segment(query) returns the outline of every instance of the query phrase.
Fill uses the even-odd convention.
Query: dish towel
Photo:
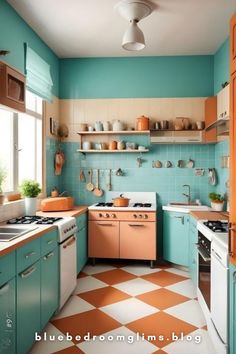
[[[211,185],[216,185],[217,183],[216,171],[215,168],[209,168],[208,171],[208,183]]]

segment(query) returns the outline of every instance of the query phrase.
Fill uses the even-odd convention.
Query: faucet
[[[188,202],[188,204],[190,204],[191,198],[190,185],[185,184],[181,187],[187,187],[188,189],[188,194],[184,193],[183,194],[186,198],[187,196]]]

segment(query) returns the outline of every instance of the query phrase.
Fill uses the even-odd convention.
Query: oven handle
[[[72,245],[76,240],[76,236],[72,236],[63,246],[64,249],[68,248],[67,247]]]
[[[202,246],[198,243],[196,243],[197,249],[198,252],[205,262],[209,262],[211,260],[211,256],[210,258],[209,256]]]

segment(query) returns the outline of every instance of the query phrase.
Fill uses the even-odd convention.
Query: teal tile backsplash
[[[74,196],[76,204],[92,204],[100,200],[104,200],[105,196],[98,198],[86,190],[86,183],[88,180],[88,173],[89,169],[100,169],[100,180],[101,188],[106,192],[108,181],[108,169],[112,169],[112,190],[117,191],[153,191],[157,192],[159,205],[164,205],[171,201],[184,201],[182,184],[189,184],[191,187],[192,199],[200,199],[202,203],[209,205],[208,193],[214,191],[224,194],[226,191],[225,183],[228,179],[228,168],[221,168],[221,156],[227,156],[229,152],[228,140],[219,143],[215,145],[210,144],[206,145],[181,144],[175,145],[168,144],[164,145],[156,145],[152,144],[148,153],[137,154],[121,153],[105,153],[81,154],[76,151],[79,147],[77,143],[63,143],[62,148],[65,154],[66,159],[61,176],[55,176],[54,171],[54,154],[58,147],[56,141],[52,139],[47,139],[46,147],[47,155],[47,162],[46,166],[47,174],[47,195],[55,185],[62,191],[66,190]],[[208,184],[208,168],[216,168],[217,176],[217,186],[212,186]],[[148,136],[143,136],[127,137],[123,136],[124,141],[135,141],[142,145],[148,146]],[[185,164],[190,158],[195,161],[194,168],[183,168],[177,167],[178,160],[184,160]],[[169,160],[174,165],[170,168],[152,168],[153,161],[160,160],[164,166],[165,162]],[[202,168],[206,171],[203,176],[195,176],[195,168]],[[79,177],[81,169],[83,169],[86,177],[86,182],[80,182]],[[119,167],[124,171],[124,176],[117,176],[116,172]],[[137,157],[142,157],[142,166],[138,168]],[[95,172],[92,180],[95,184]]]

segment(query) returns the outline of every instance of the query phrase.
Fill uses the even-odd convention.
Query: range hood
[[[228,120],[229,122],[229,116],[226,117],[217,119],[216,121],[212,123],[204,129],[206,130],[204,131],[208,131],[214,128],[216,128],[220,126],[225,124]]]

